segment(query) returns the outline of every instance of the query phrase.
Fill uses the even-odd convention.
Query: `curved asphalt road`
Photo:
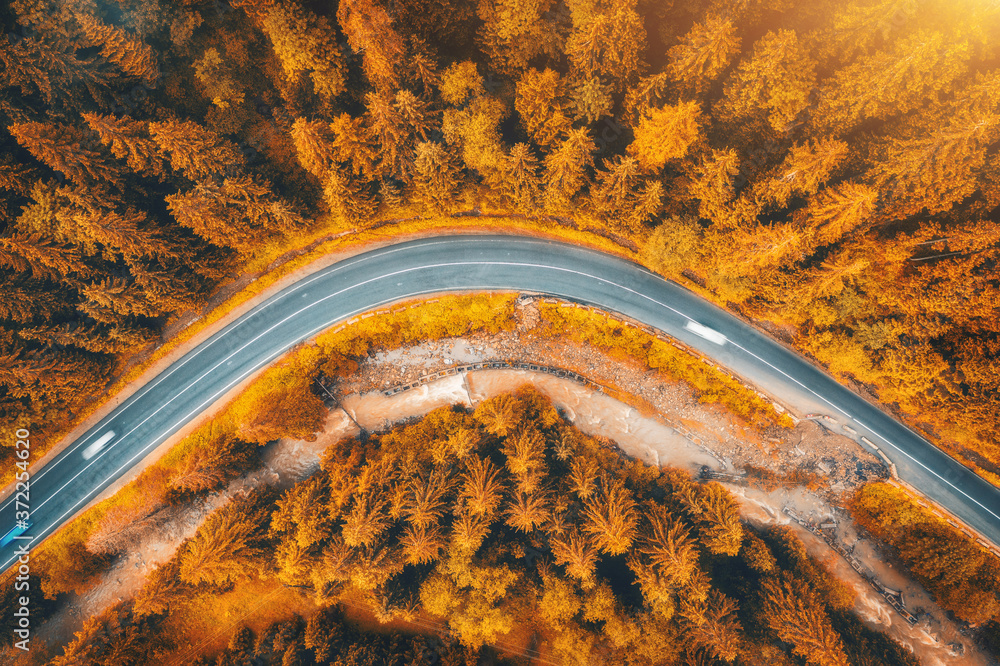
[[[30,501],[33,525],[26,535],[34,538],[0,548],[0,572],[15,562],[14,546],[38,543],[152,450],[252,372],[272,362],[293,345],[363,311],[409,297],[453,290],[507,290],[545,293],[619,312],[656,328],[701,351],[786,402],[806,412],[826,413],[874,441],[896,464],[900,477],[948,508],[1000,545],[1000,491],[803,359],[708,302],[634,264],[615,257],[565,244],[507,236],[452,236],[407,242],[359,255],[318,272],[284,290],[215,335],[163,372],[42,469],[32,471]],[[692,333],[684,327],[694,321],[723,333],[727,339],[721,346]],[[13,496],[0,505],[0,536],[14,525]],[[111,429],[117,435],[94,456],[84,459],[83,450]]]

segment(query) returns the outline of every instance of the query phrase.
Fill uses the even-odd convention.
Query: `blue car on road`
[[[31,521],[27,521],[26,523],[20,526],[15,526],[4,535],[0,540],[0,548],[7,546],[10,543],[29,529],[32,525]]]

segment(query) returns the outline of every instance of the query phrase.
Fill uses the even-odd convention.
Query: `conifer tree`
[[[490,520],[481,516],[470,512],[463,512],[456,515],[452,525],[452,540],[456,547],[462,551],[475,552],[481,547],[490,530]]]
[[[597,478],[598,468],[596,462],[588,457],[578,456],[573,459],[570,468],[570,473],[568,479],[570,483],[570,488],[581,500],[586,500],[597,490]]]
[[[878,198],[877,191],[863,184],[848,181],[826,189],[810,199],[802,215],[809,227],[817,232],[817,240],[821,245],[834,242],[850,232],[863,227],[869,222],[876,209]]]
[[[725,489],[717,483],[710,483],[703,486],[686,485],[681,496],[687,510],[701,525],[701,540],[712,553],[734,556],[739,552],[744,533],[737,504]]]
[[[836,666],[847,663],[841,638],[833,628],[828,617],[810,590],[795,587],[788,579],[779,580],[772,578],[763,581],[764,613],[768,625],[780,639],[792,645],[794,652],[816,666]]]
[[[244,161],[235,145],[193,121],[170,120],[149,123],[150,133],[162,152],[168,155],[171,167],[191,180],[196,181],[212,177],[219,177],[237,174],[243,165]]]
[[[13,125],[8,128],[15,139],[37,159],[51,168],[60,172],[81,185],[94,185],[100,182],[118,183],[120,179],[118,172],[90,142],[86,134],[76,128],[58,123],[47,123],[33,122]]]
[[[738,607],[736,601],[713,589],[709,597],[704,621],[699,624],[689,622],[686,627],[689,640],[698,648],[702,649],[715,658],[731,663],[738,657],[742,641],[742,628],[735,614]]]
[[[569,207],[571,199],[585,186],[588,176],[587,169],[593,166],[593,153],[596,147],[585,128],[569,130],[565,140],[559,143],[551,153],[545,157],[543,179],[545,186],[545,200],[548,208],[558,210]]]
[[[223,588],[249,575],[265,554],[260,541],[259,531],[266,514],[262,509],[253,510],[252,495],[247,499],[234,501],[210,515],[200,527],[194,538],[188,542],[180,558],[179,576],[182,581],[194,585],[203,583],[213,586]]]
[[[113,155],[119,159],[125,159],[129,167],[136,173],[160,177],[164,174],[164,161],[157,148],[157,144],[149,135],[148,123],[131,119],[127,116],[117,119],[110,115],[101,115],[93,113],[83,113],[82,116],[92,130],[98,133],[102,143],[110,148]]]
[[[749,57],[743,60],[735,71],[727,80],[724,97],[718,109],[726,118],[743,118],[759,114],[775,132],[782,133],[795,121],[797,116],[806,108],[815,79],[815,63],[800,43],[795,32],[790,30],[770,31],[756,42]]]
[[[142,79],[147,86],[154,86],[160,76],[155,52],[139,38],[118,27],[105,24],[98,18],[85,14],[78,14],[77,19],[84,33],[92,44],[100,47],[102,56],[118,65],[125,73]]]
[[[441,549],[445,547],[445,542],[438,527],[429,524],[421,526],[410,524],[405,528],[401,541],[407,561],[411,564],[423,564],[437,559]]]
[[[513,396],[506,393],[481,402],[477,407],[474,414],[477,421],[481,423],[489,433],[503,437],[515,431],[524,416],[522,404]]]
[[[409,481],[409,492],[402,513],[411,524],[418,528],[425,528],[438,522],[445,512],[447,505],[447,499],[451,489],[451,485],[444,472],[436,467],[426,478],[411,477]]]
[[[826,92],[820,100],[811,120],[816,130],[827,135],[846,133],[864,119],[884,119],[911,111],[931,100],[965,71],[971,52],[969,41],[948,39],[943,32],[920,30],[869,56],[864,57],[836,72],[828,82]]]
[[[669,70],[671,78],[679,84],[684,91],[699,95],[723,72],[733,58],[739,51],[740,41],[736,34],[736,27],[730,19],[714,14],[709,14],[702,23],[696,23],[678,45],[671,48],[668,54],[670,59]]]
[[[601,479],[600,490],[585,502],[584,515],[587,519],[584,528],[594,539],[596,545],[604,552],[614,555],[622,554],[630,548],[637,531],[638,515],[631,491],[626,488],[621,480],[605,477]]]
[[[551,539],[552,552],[557,564],[565,566],[568,574],[582,581],[588,581],[592,579],[600,551],[594,541],[593,537],[574,529],[562,536]]]
[[[699,122],[700,116],[700,106],[694,102],[686,102],[676,105],[650,109],[635,128],[635,138],[628,148],[630,154],[636,158],[643,170],[649,173],[656,173],[666,165],[669,161],[683,157],[691,144],[699,138],[700,132]]]
[[[399,73],[397,68],[401,67],[406,59],[406,45],[403,37],[394,29],[392,19],[384,8],[373,0],[347,0],[340,3],[337,10],[338,23],[344,32],[353,51],[362,54],[363,67],[368,78],[377,88],[394,89],[399,86]]]
[[[463,484],[460,495],[465,502],[470,513],[479,516],[491,516],[501,502],[504,485],[500,476],[500,470],[488,459],[471,456],[466,464],[467,468],[462,477]]]
[[[334,137],[328,124],[318,120],[310,121],[303,118],[298,118],[292,127],[291,134],[296,150],[296,155],[300,164],[313,175],[322,180],[330,169],[338,160],[338,154],[334,147]]]
[[[508,74],[513,74],[526,68],[529,62],[541,55],[557,56],[561,45],[559,27],[546,15],[554,5],[553,0],[478,0],[475,4],[482,26],[478,35],[484,51],[489,55],[494,66]]]
[[[520,531],[527,533],[544,524],[550,517],[550,504],[548,494],[539,490],[535,490],[530,492],[520,491],[513,493],[509,500],[506,515],[506,524]]]
[[[565,49],[572,67],[587,78],[599,77],[614,82],[616,88],[622,90],[639,72],[642,53],[646,45],[646,33],[642,19],[638,13],[635,0],[614,0],[591,3],[574,3],[572,10],[573,30],[567,41]]]
[[[365,118],[353,118],[346,112],[336,117],[330,124],[330,130],[333,134],[332,147],[337,160],[348,168],[350,173],[355,176],[367,179],[375,178],[377,171],[376,167],[379,157],[377,145],[365,124]],[[324,135],[320,134],[315,140],[319,141],[323,140]],[[328,157],[324,148],[322,154],[325,160]]]
[[[293,82],[308,72],[312,81],[314,90],[321,96],[329,98],[335,97],[345,90],[345,68],[341,52],[336,43],[335,31],[325,17],[318,16],[295,2],[282,5],[274,4],[268,8],[262,19],[262,29],[271,41],[276,55],[286,76]]]
[[[755,195],[758,202],[764,206],[783,207],[792,196],[803,196],[815,194],[824,183],[831,178],[836,168],[841,164],[848,154],[848,145],[842,141],[821,139],[800,145],[794,145],[785,159],[768,178],[760,180],[755,188]]]
[[[416,144],[414,162],[414,181],[415,193],[419,201],[439,211],[446,211],[453,208],[461,179],[461,170],[456,160],[449,151],[448,147],[434,141],[421,141]]]
[[[566,90],[558,72],[551,69],[539,70],[532,68],[524,72],[517,84],[515,107],[525,129],[539,145],[548,146],[555,144],[570,128],[570,120],[565,113],[565,104]]]
[[[350,512],[346,517],[342,532],[345,544],[350,547],[355,548],[359,546],[372,546],[384,531],[389,527],[390,519],[386,512],[388,504],[382,492],[367,492],[363,494],[355,494],[353,506]]]
[[[686,182],[686,190],[687,198],[697,202],[699,217],[727,226],[736,226],[733,222],[731,202],[735,194],[734,181],[739,171],[739,156],[735,150],[720,150],[712,149],[709,154],[700,156],[691,170]]]
[[[936,123],[934,129],[906,139],[891,139],[882,159],[874,166],[869,176],[870,180],[880,191],[885,218],[896,220],[902,220],[924,211],[930,214],[946,212],[963,199],[973,193],[977,187],[976,175],[985,163],[987,149],[997,137],[1000,126],[1000,113],[976,114],[960,113],[944,123]]]
[[[39,233],[31,236],[19,235],[0,237],[0,264],[19,272],[29,272],[37,279],[50,279],[57,280],[71,276],[86,277],[91,271],[80,259],[80,252],[76,247],[64,246],[45,239]]]
[[[502,189],[512,204],[519,210],[531,210],[536,207],[539,189],[538,168],[538,160],[527,144],[519,143],[512,147],[501,168],[502,175]]]

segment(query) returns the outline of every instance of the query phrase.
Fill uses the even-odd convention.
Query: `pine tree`
[[[548,68],[542,71],[532,68],[524,72],[517,84],[515,104],[515,108],[520,116],[522,125],[536,143],[542,146],[553,146],[570,128],[570,119],[566,116],[565,107],[566,90],[558,72]]]
[[[508,75],[527,68],[530,61],[541,55],[558,56],[561,43],[558,25],[545,15],[554,5],[553,0],[479,0],[475,3],[482,25],[479,36],[483,51],[489,55],[492,65]]]
[[[568,574],[582,581],[588,581],[593,578],[599,553],[599,549],[591,536],[574,529],[563,536],[551,539],[552,552],[557,564],[564,565]]]
[[[404,155],[407,151],[408,130],[406,121],[397,108],[392,97],[387,93],[366,93],[365,104],[367,109],[366,118],[370,134],[380,147],[379,154],[381,158],[381,173],[395,177],[402,177],[408,172]]]
[[[854,230],[863,228],[870,220],[876,208],[878,197],[877,191],[863,184],[848,181],[826,189],[810,199],[802,214],[805,223],[817,233],[817,239],[820,244],[828,244],[833,243]]]
[[[462,477],[462,488],[459,495],[465,502],[470,513],[479,516],[491,516],[501,502],[504,485],[500,476],[500,471],[490,460],[472,456],[466,463],[467,468]]]
[[[847,662],[841,638],[833,628],[828,617],[810,590],[795,587],[788,579],[779,580],[772,578],[765,580],[762,585],[764,600],[764,616],[768,625],[781,640],[791,644],[794,652],[816,666],[838,666]]]
[[[327,206],[340,220],[344,225],[352,225],[370,218],[375,211],[376,207],[369,194],[341,169],[335,169],[328,172],[323,183],[323,196]]]
[[[243,159],[234,145],[193,121],[180,121],[170,120],[162,122],[153,122],[149,124],[149,130],[161,151],[169,155],[171,167],[175,170],[180,171],[191,180],[198,180],[237,173],[243,165]]]
[[[362,54],[364,71],[370,81],[376,88],[390,90],[399,88],[399,73],[397,69],[406,61],[406,44],[403,37],[394,29],[392,19],[385,9],[372,0],[346,0],[339,4],[337,11],[338,22],[344,32],[353,51]]]
[[[454,208],[461,179],[461,170],[456,160],[449,151],[448,147],[436,142],[422,141],[416,144],[414,162],[414,187],[417,200],[435,210],[444,212]]]
[[[25,148],[37,159],[53,169],[61,172],[79,184],[88,186],[103,182],[117,183],[121,180],[118,172],[91,143],[90,139],[84,132],[72,127],[58,123],[43,123],[33,122],[13,125],[8,128],[19,144]]]
[[[640,544],[634,549],[637,554],[648,558],[649,563],[658,568],[668,576],[674,585],[686,585],[697,569],[698,552],[695,541],[691,538],[687,529],[661,505],[648,505],[644,513],[647,525],[641,532]]]
[[[258,531],[267,514],[265,509],[253,510],[251,497],[245,500],[234,500],[209,516],[181,554],[179,576],[182,581],[193,585],[204,584],[223,588],[249,575],[266,553],[260,542]]]
[[[81,83],[91,92],[95,93],[108,87],[113,77],[92,60],[82,60],[77,57],[78,46],[74,41],[53,31],[44,31],[36,36],[18,40],[13,43],[8,39],[0,40],[0,59],[5,67],[0,75],[5,85],[11,87],[17,86],[25,96],[31,96],[37,91],[47,105],[58,107],[65,105],[67,100],[72,99],[75,85]]]
[[[436,560],[445,543],[440,531],[436,526],[430,525],[419,526],[412,523],[406,527],[400,541],[407,560],[410,564],[423,564]]]
[[[585,128],[569,130],[566,138],[545,158],[543,179],[545,184],[545,198],[547,207],[558,211],[570,207],[571,200],[586,184],[588,176],[587,171],[593,164],[593,153],[596,147]]]
[[[740,48],[740,41],[736,34],[736,28],[730,19],[714,14],[709,14],[702,23],[696,23],[678,45],[671,48],[668,53],[670,61],[668,70],[672,79],[678,83],[685,92],[700,95],[723,72]]]
[[[719,483],[709,483],[703,486],[687,485],[682,493],[682,499],[689,514],[700,523],[701,542],[713,553],[734,556],[739,552],[744,533],[740,519],[739,508],[732,496]]]
[[[199,60],[194,62],[195,77],[203,89],[205,96],[209,99],[220,109],[226,109],[243,104],[245,97],[244,87],[236,79],[236,74],[229,65],[225,62],[217,49],[208,47],[204,52]]]
[[[118,27],[105,24],[98,18],[84,14],[78,14],[77,19],[84,33],[92,44],[100,47],[102,56],[118,65],[127,74],[143,79],[146,85],[151,87],[155,85],[159,77],[159,68],[154,51],[139,38]]]
[[[532,492],[517,491],[511,495],[505,514],[506,518],[506,524],[522,532],[529,533],[536,528],[541,526],[549,519],[550,505],[548,494],[537,490]]]
[[[379,156],[377,145],[366,127],[364,118],[352,118],[347,112],[335,117],[329,128],[333,135],[332,143],[333,153],[338,161],[349,166],[350,174],[366,179],[375,178],[377,171],[376,166]],[[322,141],[325,136],[321,132],[314,141]],[[328,156],[325,147],[321,154],[325,160]]]
[[[460,551],[475,552],[481,547],[490,530],[490,520],[471,512],[462,512],[455,515],[452,525],[452,542]]]
[[[645,180],[641,177],[638,161],[630,156],[604,159],[604,169],[598,169],[596,183],[590,190],[590,205],[599,217],[624,231],[636,232],[657,215],[660,209],[663,193],[662,184],[656,180]]]
[[[843,63],[852,62],[860,55],[867,55],[876,44],[890,40],[910,21],[914,19],[917,6],[910,0],[880,0],[875,3],[855,0],[836,7],[833,18],[810,38],[822,60]]]
[[[642,19],[636,11],[636,0],[618,0],[613,2],[583,3],[575,4],[573,15],[573,30],[566,44],[565,50],[572,66],[587,78],[600,77],[614,82],[616,88],[622,90],[639,72],[642,53],[646,45],[646,34]]]
[[[128,166],[136,173],[158,177],[162,177],[164,173],[164,161],[157,149],[157,144],[150,136],[147,122],[133,120],[126,116],[118,119],[110,115],[100,115],[93,113],[83,113],[82,116],[92,130],[98,133],[103,144],[110,147],[112,154],[119,159],[126,159]]]
[[[844,134],[865,119],[884,119],[909,112],[934,99],[939,92],[950,87],[954,80],[964,73],[971,51],[968,41],[950,39],[941,32],[920,31],[892,43],[891,47],[864,58],[836,72],[829,82],[811,120],[816,132],[827,134]]]
[[[270,529],[276,533],[289,533],[300,548],[306,549],[331,537],[333,530],[333,521],[327,508],[330,498],[329,478],[324,475],[317,475],[297,484],[287,491],[276,503],[277,508],[271,516]]]
[[[350,512],[346,517],[342,532],[344,541],[347,546],[354,548],[361,546],[372,546],[384,531],[389,527],[390,520],[386,512],[388,504],[382,493],[371,492],[355,493],[353,506]]]
[[[583,515],[587,518],[583,529],[595,539],[595,544],[604,552],[614,555],[618,555],[628,551],[637,532],[638,516],[631,491],[625,487],[622,480],[603,477],[601,483],[601,488],[597,493],[586,501]]]
[[[402,513],[411,524],[418,528],[425,528],[440,521],[447,507],[447,500],[451,490],[451,484],[442,469],[436,468],[425,478],[413,477],[409,480],[409,492]]]
[[[835,170],[848,155],[848,146],[844,141],[820,139],[798,145],[794,145],[785,159],[768,178],[760,180],[754,188],[755,197],[761,206],[784,207],[793,196],[803,196],[815,194],[824,183],[831,178]]]
[[[477,407],[474,414],[475,419],[482,424],[489,433],[502,437],[514,432],[524,417],[522,404],[511,394],[503,394],[480,403]]]
[[[144,293],[140,285],[132,284],[122,279],[112,278],[106,278],[86,285],[81,289],[81,294],[96,311],[105,311],[114,315],[107,318],[98,316],[94,319],[111,323],[118,321],[120,317],[128,317],[136,315],[156,317],[163,313]],[[77,306],[93,316],[96,312],[92,314],[86,302]]]
[[[345,90],[345,68],[341,52],[335,41],[336,32],[325,17],[318,16],[296,3],[290,3],[284,6],[274,5],[268,9],[262,20],[262,29],[272,43],[276,55],[287,77],[294,82],[303,74],[309,73],[316,93],[324,97],[333,98]]]
[[[698,140],[700,133],[700,105],[695,102],[683,102],[677,105],[650,109],[635,128],[635,137],[628,147],[629,153],[636,158],[644,171],[650,173],[656,173],[666,165],[669,161],[683,157],[691,144]]]
[[[795,32],[790,30],[770,31],[755,43],[749,58],[742,61],[735,72],[729,77],[719,110],[724,117],[738,119],[760,114],[775,132],[782,133],[792,124],[808,104],[810,92],[814,84],[816,64],[801,45]]]
[[[883,201],[884,214],[888,219],[901,220],[925,211],[930,215],[945,212],[973,192],[977,189],[976,175],[985,163],[987,149],[997,137],[1000,126],[1000,114],[975,114],[959,113],[947,121],[936,122],[930,131],[922,132],[911,138],[890,140],[884,154],[868,175],[870,180],[879,190]]]
[[[57,280],[71,276],[84,277],[90,274],[90,270],[80,259],[80,251],[74,247],[61,245],[45,239],[40,234],[29,236],[17,235],[0,238],[0,263],[17,272],[30,272],[34,278]]]
[[[502,189],[513,206],[520,210],[533,210],[536,206],[539,192],[538,161],[528,145],[523,143],[518,143],[512,147],[502,166]]]
[[[581,500],[586,500],[597,490],[597,474],[598,470],[597,463],[591,458],[582,456],[578,456],[573,459],[570,468],[570,473],[568,477],[570,484],[570,490],[576,494]]]
[[[730,204],[735,194],[734,181],[739,171],[739,158],[736,150],[720,150],[712,149],[710,154],[701,156],[691,170],[686,183],[686,198],[698,202],[698,213],[700,217],[727,226],[735,226],[732,222],[732,208]]]
[[[583,79],[572,84],[569,96],[569,109],[574,120],[582,121],[588,124],[593,124],[603,117],[612,115],[615,102],[612,88],[598,76]]]
[[[738,656],[742,641],[740,623],[735,614],[738,607],[736,601],[713,589],[709,597],[704,621],[700,623],[686,623],[687,636],[696,648],[703,648],[712,657],[732,663]]]
[[[411,141],[416,138],[426,141],[430,133],[439,129],[436,120],[437,113],[432,110],[432,105],[418,97],[409,90],[404,89],[397,91],[395,96],[394,107],[408,129]]]
[[[169,212],[181,225],[189,228],[206,240],[220,247],[232,247],[249,253],[259,246],[259,240],[246,220],[240,219],[233,220],[226,210],[220,186],[201,184],[184,193],[170,195],[165,198]]]

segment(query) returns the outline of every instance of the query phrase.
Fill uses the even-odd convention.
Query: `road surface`
[[[797,355],[712,304],[634,264],[612,256],[561,243],[508,236],[452,236],[406,242],[355,256],[302,279],[240,318],[166,369],[43,468],[32,470],[30,499],[32,540],[19,543],[37,544],[165,440],[249,375],[276,359],[293,345],[359,313],[403,299],[455,290],[506,290],[545,293],[617,312],[656,328],[698,350],[801,411],[826,414],[876,443],[895,463],[899,476],[1000,545],[1000,491]],[[0,505],[0,535],[15,525],[13,496]],[[14,561],[16,542],[0,548],[0,570],[7,570]],[[116,434],[87,460],[82,453],[112,431]]]

